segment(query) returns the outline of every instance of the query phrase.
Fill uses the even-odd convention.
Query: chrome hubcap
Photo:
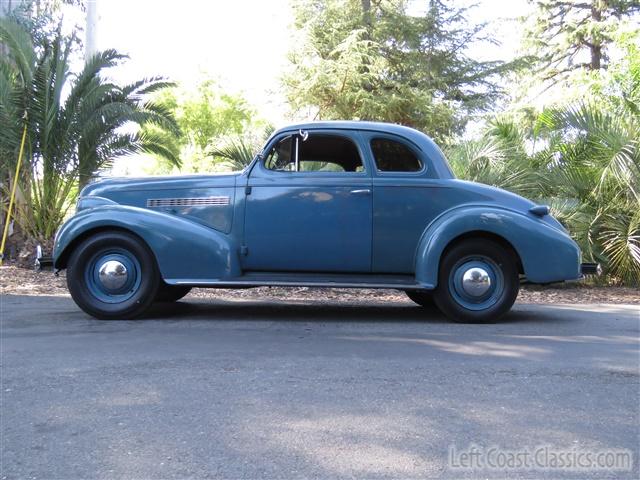
[[[115,291],[123,287],[128,279],[128,274],[127,269],[124,264],[116,260],[110,260],[105,262],[100,266],[98,275],[100,282],[105,289]]]
[[[465,271],[462,278],[462,287],[465,293],[473,297],[480,297],[487,293],[491,286],[491,280],[489,274],[485,269],[478,267],[474,267]]]

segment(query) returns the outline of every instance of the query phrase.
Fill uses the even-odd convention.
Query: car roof
[[[418,144],[427,139],[432,142],[434,142],[429,136],[415,129],[398,124],[382,122],[362,121],[356,121],[337,120],[333,121],[316,121],[299,123],[286,126],[273,133],[276,134],[287,131],[301,129],[338,129],[361,130],[376,131],[384,133],[395,133],[404,136]]]
[[[423,151],[429,155],[440,178],[453,178],[453,174],[442,152],[432,138],[425,134],[415,129],[405,126],[397,124],[381,122],[336,120],[334,121],[316,121],[293,124],[281,128],[274,132],[267,143],[276,136],[283,133],[297,130],[332,129],[371,131],[398,135],[407,139],[420,147]]]

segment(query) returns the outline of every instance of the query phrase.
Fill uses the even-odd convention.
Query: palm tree
[[[636,96],[626,96],[625,101],[609,104],[580,103],[547,110],[540,114],[531,130],[524,133],[519,125],[525,123],[503,118],[492,121],[481,139],[461,142],[447,151],[454,171],[459,177],[507,189],[551,206],[552,213],[566,226],[582,249],[585,260],[601,262],[610,279],[632,285],[640,285],[640,114],[640,88],[635,87]],[[640,86],[640,69],[636,77]],[[533,144],[539,147],[531,152]]]
[[[627,103],[612,106],[581,103],[543,112],[540,117],[540,123],[543,129],[552,133],[548,148],[550,161],[547,167],[547,188],[554,192],[556,202],[554,206],[555,213],[570,226],[588,259],[603,262],[612,276],[628,284],[640,284],[640,117],[630,105],[635,105],[629,98]]]
[[[6,45],[9,55],[0,58],[0,155],[2,159],[2,179],[8,179],[15,164],[22,129],[26,124],[28,135],[23,168],[20,173],[19,188],[25,200],[17,218],[27,234],[45,239],[50,238],[62,221],[79,190],[101,170],[108,168],[116,158],[140,152],[150,152],[161,155],[178,166],[179,160],[160,135],[141,130],[141,125],[152,124],[162,131],[177,135],[178,127],[170,111],[148,99],[154,92],[172,85],[160,78],[143,79],[130,85],[120,86],[108,81],[100,74],[106,69],[117,65],[126,57],[113,50],[98,53],[87,61],[82,71],[73,76],[69,69],[72,39],[59,33],[52,39],[35,46],[28,31],[12,19],[0,19],[0,41]]]
[[[540,193],[540,179],[536,171],[531,168],[530,160],[525,149],[525,135],[512,119],[493,119],[489,125],[482,139],[463,141],[446,150],[454,172],[460,178],[503,188],[527,197],[537,197]]]

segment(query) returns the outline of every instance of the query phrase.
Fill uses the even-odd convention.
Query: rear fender
[[[574,241],[565,233],[550,226],[537,217],[533,218],[512,210],[495,207],[466,205],[447,211],[431,223],[423,233],[416,254],[416,281],[425,288],[435,288],[437,284],[439,264],[444,250],[458,237],[476,232],[493,234],[502,238],[512,246],[520,257],[526,278],[533,283],[549,283],[580,278],[580,250]]]
[[[112,228],[129,231],[140,237],[155,255],[162,278],[168,283],[175,283],[181,280],[213,280],[234,277],[240,275],[238,248],[229,236],[207,227],[173,215],[130,206],[109,204],[81,211],[62,226],[56,235],[53,255],[55,268],[65,268],[71,252],[78,242],[95,232]]]

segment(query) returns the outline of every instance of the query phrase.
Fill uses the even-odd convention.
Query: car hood
[[[174,176],[133,178],[111,178],[96,182],[84,188],[76,206],[76,213],[115,204],[130,207],[143,208],[173,216],[179,216],[226,233],[230,231],[234,208],[236,184],[239,174]]]
[[[228,174],[204,175],[164,176],[140,177],[115,177],[97,181],[85,187],[80,193],[80,197],[95,196],[112,199],[120,193],[140,191],[139,192],[161,190],[194,190],[216,188],[235,187],[237,178],[240,173],[232,173]]]

